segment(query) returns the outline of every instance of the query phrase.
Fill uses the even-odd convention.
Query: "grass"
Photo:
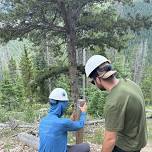
[[[12,136],[18,133],[18,129],[13,130],[9,129],[2,129],[4,130],[0,130],[0,134],[1,140],[2,141],[5,143],[4,146],[4,148],[6,152],[13,148],[14,145],[11,143],[13,143],[12,138]]]
[[[101,145],[101,144],[103,140],[103,135],[104,129],[102,125],[100,124],[96,125],[94,125],[86,126],[84,130],[84,142],[87,142],[95,144]],[[16,133],[27,131],[23,129],[18,129],[16,128],[15,130],[7,129],[1,130],[0,133],[1,140],[5,143],[5,147],[4,147],[6,151],[8,151],[13,148],[14,148],[15,143],[14,142],[14,135],[18,134]],[[152,143],[152,119],[148,119],[147,121],[148,131],[148,139],[149,143]],[[69,132],[68,137],[68,143],[71,144],[75,144],[75,133],[73,132]]]
[[[102,143],[103,139],[104,128],[103,127],[101,124],[97,124],[99,125],[95,125],[85,126],[84,131],[84,135],[83,139],[84,137],[84,142],[88,142],[96,144],[100,144],[99,145]],[[75,132],[69,132],[68,135],[68,143],[71,144],[75,144]]]
[[[102,143],[103,139],[104,127],[99,124],[95,126],[91,125],[93,126],[86,126],[84,130],[85,134],[84,132],[84,142],[88,142],[100,145]],[[147,119],[147,123],[148,137],[148,142],[151,143],[152,143],[152,119]],[[75,142],[75,134],[70,132],[68,135],[68,143],[70,144],[74,144]]]
[[[148,140],[151,144],[152,142],[152,119],[147,119],[147,124],[148,136]],[[146,110],[152,110],[152,105],[148,105],[147,107],[146,105]],[[152,112],[148,112],[147,114],[148,116],[152,116]]]
[[[9,149],[13,148],[12,144],[10,143],[8,143],[4,145],[4,149],[7,150],[11,150]]]
[[[86,126],[84,130],[84,142],[88,142],[96,144],[101,144],[103,140],[103,135],[104,129],[103,125],[99,124],[97,125]],[[16,119],[23,121],[27,119],[28,121],[30,120],[31,122],[38,118],[38,117],[42,117],[43,113],[43,111],[39,111],[35,110],[34,113],[30,108],[29,111],[17,112],[10,112],[0,111],[2,115],[1,114],[1,121],[3,115],[5,121],[6,117],[10,117],[10,116]],[[5,129],[4,131],[3,129],[3,135],[0,131],[0,137],[6,139],[20,131],[16,130]],[[148,138],[148,140],[151,144],[152,142],[152,119],[147,119]],[[75,142],[75,133],[71,132],[68,135],[68,143],[70,144],[74,144]],[[5,144],[6,148],[10,148],[10,145],[9,140],[6,145]],[[146,106],[146,109],[152,110],[152,106]],[[44,113],[46,112],[45,109],[47,109],[47,104],[44,108]],[[25,116],[26,114],[26,118]],[[32,118],[34,119],[31,119]]]
[[[147,119],[147,124],[148,136],[148,140],[151,144],[152,142],[152,119]]]

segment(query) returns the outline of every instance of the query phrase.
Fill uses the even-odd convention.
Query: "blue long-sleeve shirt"
[[[81,118],[77,121],[73,121],[69,119],[65,118],[60,118],[56,115],[51,113],[47,113],[49,114],[41,120],[39,128],[40,142],[39,148],[39,152],[66,152],[67,150],[67,132],[70,131],[76,131],[84,127],[86,118],[86,114],[85,112],[81,112],[80,117]]]

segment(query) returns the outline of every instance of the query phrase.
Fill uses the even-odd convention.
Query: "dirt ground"
[[[30,147],[26,145],[25,145],[17,140],[17,137],[18,133],[23,132],[27,132],[27,130],[25,129],[17,129],[13,130],[9,129],[4,129],[0,130],[0,152],[37,152],[37,151]],[[85,137],[84,141],[89,143],[91,148],[91,152],[101,152],[101,147],[100,143],[102,139],[101,137],[103,126],[101,125],[96,125],[92,126],[86,127],[85,133]],[[152,152],[152,142],[148,141],[148,143],[145,148],[143,148],[141,152]],[[72,138],[73,134],[72,136],[69,136],[69,138]],[[37,127],[36,130],[37,132]]]
[[[2,142],[1,140],[0,152],[38,152],[32,148],[28,147],[28,146],[23,144],[23,143],[17,141],[16,138],[17,137],[10,137],[9,139],[5,139],[4,141],[4,138]],[[91,152],[101,152],[101,146],[97,144],[89,143],[91,148]],[[152,152],[152,144],[148,143],[146,147],[142,149],[142,151],[140,152]]]
[[[95,144],[91,144],[91,152],[101,152],[100,146]],[[143,148],[141,152],[152,152],[152,145],[148,144],[147,145],[145,148]]]
[[[15,146],[11,148],[13,149],[7,150],[1,149],[0,152],[37,152],[37,151],[27,146],[22,144],[23,143],[19,143],[15,142],[15,144],[12,140],[13,143],[11,143]],[[89,145],[91,146],[91,152],[101,152],[101,150],[100,145],[93,144]],[[152,145],[148,144],[144,149],[143,148],[141,152],[152,152]]]

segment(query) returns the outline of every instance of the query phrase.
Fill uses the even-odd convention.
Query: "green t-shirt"
[[[113,131],[117,132],[117,138],[116,145],[120,148],[124,150],[129,152],[139,150],[146,145],[147,135],[146,121],[145,110],[145,105],[143,95],[138,85],[137,85],[133,82],[129,80],[124,79],[126,80],[121,79],[118,84],[118,85],[113,88],[107,97],[107,102],[106,102],[104,111],[105,117],[105,126],[106,130]]]

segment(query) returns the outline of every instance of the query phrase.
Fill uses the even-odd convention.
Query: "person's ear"
[[[101,82],[101,81],[99,77],[96,77],[96,81],[99,85]]]

